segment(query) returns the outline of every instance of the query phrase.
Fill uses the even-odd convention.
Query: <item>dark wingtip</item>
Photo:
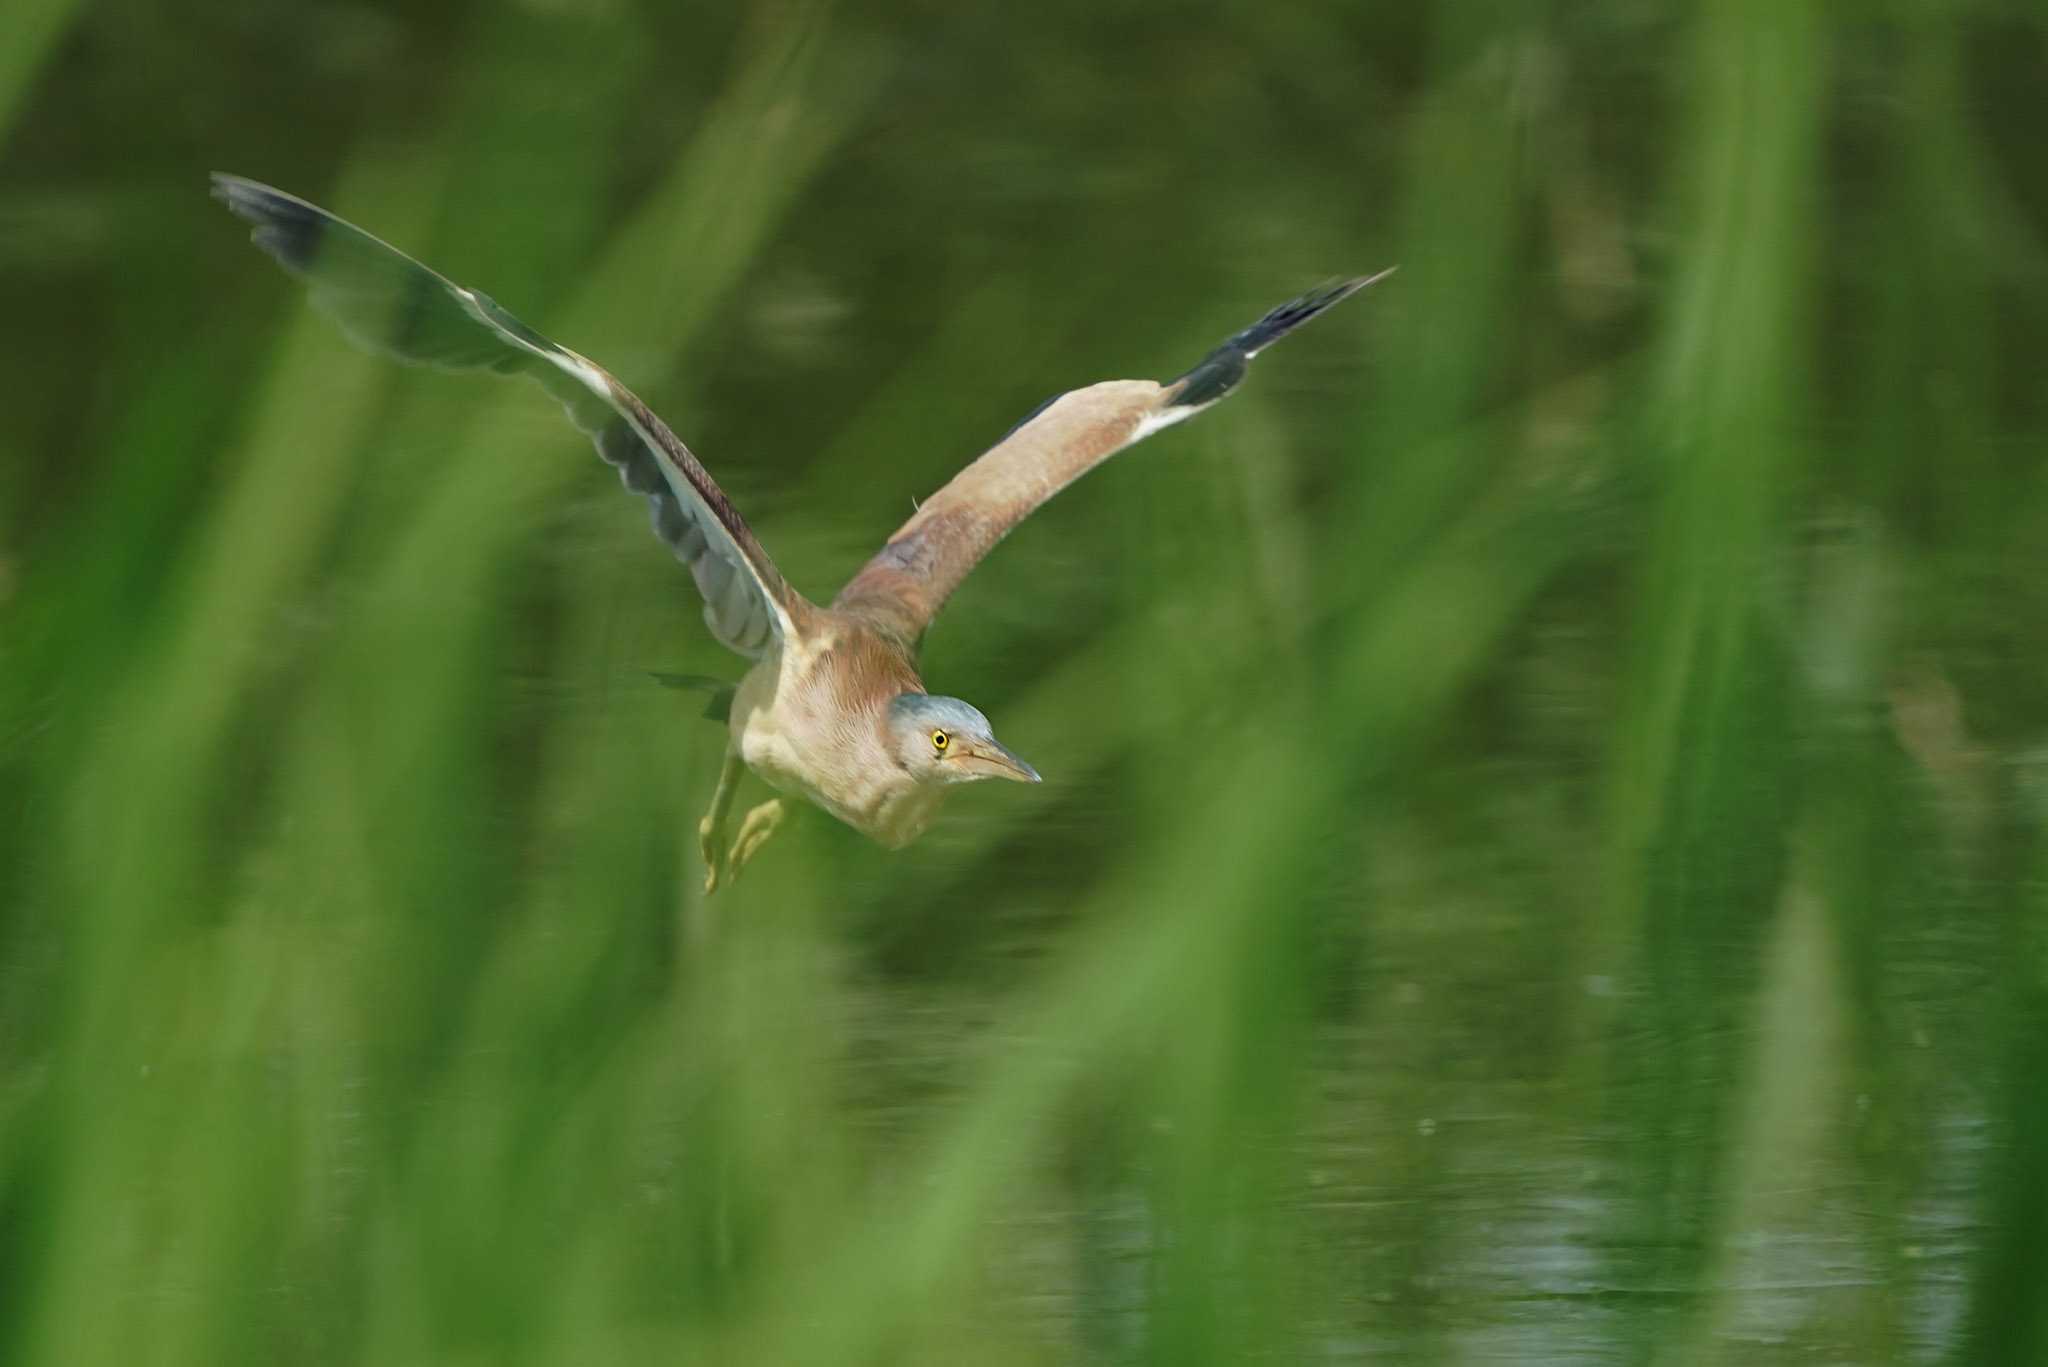
[[[211,194],[237,216],[253,225],[252,241],[287,268],[300,273],[308,271],[330,217],[314,205],[265,184],[229,173],[215,172],[210,175]]]
[[[1177,408],[1205,405],[1224,397],[1242,378],[1252,358],[1275,341],[1336,304],[1392,274],[1398,267],[1389,267],[1374,274],[1330,283],[1273,309],[1249,327],[1232,336],[1180,379],[1171,406]]]
[[[1399,267],[1389,267],[1372,275],[1335,282],[1312,291],[1273,310],[1250,327],[1230,339],[1248,358],[1309,320],[1362,290],[1392,274]]]

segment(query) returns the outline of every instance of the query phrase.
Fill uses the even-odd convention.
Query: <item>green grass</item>
[[[0,486],[0,1357],[26,1363],[1884,1362],[2048,1362],[2037,1288],[2048,1223],[2038,1080],[2048,1001],[2044,884],[2048,181],[2036,110],[2042,22],[2018,4],[1591,6],[1272,6],[1251,12],[758,4],[719,18],[642,6],[254,9],[207,0],[172,18],[113,3],[0,13],[0,343],[11,379]],[[351,350],[204,196],[212,168],[266,178],[333,206],[617,370],[695,446],[797,585],[823,598],[924,495],[1046,393],[1108,376],[1175,374],[1220,336],[1321,277],[1401,263],[1401,273],[1274,351],[1230,404],[1114,463],[1030,521],[968,581],[928,643],[927,679],[982,706],[1047,783],[963,794],[922,844],[890,855],[819,815],[781,836],[733,891],[704,902],[693,834],[724,739],[649,670],[734,673],[637,508],[537,390],[396,368]]]

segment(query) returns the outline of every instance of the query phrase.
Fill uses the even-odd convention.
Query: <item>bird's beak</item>
[[[1041,783],[1041,777],[1035,769],[1001,744],[992,740],[968,742],[956,756],[955,761],[972,777],[1000,778],[1027,783]]]

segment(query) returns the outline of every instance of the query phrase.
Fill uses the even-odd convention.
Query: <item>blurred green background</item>
[[[2048,141],[2041,136],[2048,25],[2036,0],[1336,4],[320,3],[11,0],[0,21],[0,1070],[0,1359],[25,1363],[2048,1363]],[[921,845],[890,855],[821,817],[783,834],[732,892],[705,904],[693,836],[724,738],[649,669],[736,674],[643,515],[537,388],[402,370],[351,350],[204,193],[214,168],[265,179],[333,206],[613,368],[693,443],[798,586],[822,598],[929,492],[1045,394],[1105,377],[1172,375],[1269,306],[1332,274],[1404,269],[1271,354],[1231,404],[1116,461],[1028,523],[968,581],[928,643],[927,678],[978,703],[1049,781],[964,792]]]

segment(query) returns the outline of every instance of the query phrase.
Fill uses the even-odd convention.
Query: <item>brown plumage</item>
[[[833,606],[871,619],[908,641],[916,641],[972,568],[1011,529],[1061,489],[1132,442],[1142,421],[1159,415],[1174,391],[1151,381],[1109,381],[1063,395],[967,467],[928,499],[839,593]]]
[[[1034,413],[925,502],[825,608],[810,602],[786,582],[747,524],[687,446],[634,395],[600,366],[530,329],[482,293],[456,285],[374,237],[303,200],[239,177],[216,175],[213,192],[254,227],[253,241],[306,283],[316,302],[358,340],[408,362],[530,375],[557,397],[630,489],[648,497],[655,532],[692,571],[713,637],[756,662],[732,692],[727,717],[731,740],[713,802],[699,828],[710,890],[750,858],[784,817],[780,799],[754,807],[728,851],[722,834],[742,766],[783,792],[798,793],[886,845],[900,847],[924,831],[951,783],[991,777],[1037,782],[1037,772],[995,740],[986,718],[963,701],[927,694],[915,664],[916,647],[936,614],[978,561],[1039,505],[1119,450],[1222,399],[1262,347],[1385,274],[1343,282],[1276,308],[1173,382],[1113,380],[1063,394]]]

